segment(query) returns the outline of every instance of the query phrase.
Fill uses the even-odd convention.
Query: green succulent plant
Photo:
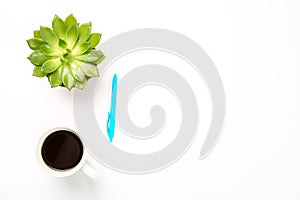
[[[81,89],[85,87],[88,79],[91,77],[95,77],[99,76],[97,65],[105,58],[104,54],[99,50],[95,49],[101,38],[101,34],[97,33],[91,33],[92,23],[86,23],[79,25],[76,18],[71,13],[64,21],[56,15],[55,16],[52,22],[52,29],[44,26],[40,26],[40,30],[34,30],[34,38],[27,40],[28,45],[33,51],[28,58],[34,66],[33,75],[39,77],[47,77],[52,87],[62,86],[70,90],[75,87]]]

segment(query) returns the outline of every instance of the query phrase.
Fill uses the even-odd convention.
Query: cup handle
[[[94,168],[92,167],[90,163],[86,161],[82,167],[81,166],[81,170],[84,174],[93,179],[94,178],[95,178],[96,173]]]

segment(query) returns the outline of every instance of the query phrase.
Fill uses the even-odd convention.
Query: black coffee
[[[83,155],[83,146],[78,136],[71,132],[66,130],[59,130],[54,132],[47,137],[44,142],[41,150],[42,152],[42,157],[45,163],[50,167],[59,170],[65,170],[70,169],[76,166],[80,161]]]

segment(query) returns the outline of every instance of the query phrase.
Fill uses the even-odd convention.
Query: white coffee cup
[[[41,138],[38,144],[38,151],[37,149],[38,155],[38,159],[41,164],[43,167],[43,169],[52,175],[58,177],[66,177],[72,175],[80,170],[85,173],[85,174],[91,178],[95,177],[95,171],[91,165],[87,162],[87,153],[84,147],[84,145],[78,134],[74,131],[70,129],[62,127],[58,127],[50,130],[45,133]],[[43,157],[43,155],[42,150],[45,142],[48,137],[60,131],[67,131],[67,132],[72,134],[80,140],[82,147],[82,155],[80,161],[73,167],[66,169],[57,169],[52,167],[47,164]]]

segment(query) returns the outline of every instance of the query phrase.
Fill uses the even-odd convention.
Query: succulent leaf
[[[87,41],[88,42],[90,43],[90,48],[95,48],[99,43],[101,39],[101,34],[97,33],[92,33]]]
[[[43,40],[47,43],[53,46],[57,46],[59,42],[59,40],[57,36],[51,29],[47,27],[41,26],[40,29],[40,34]]]
[[[43,77],[47,76],[50,84],[52,88],[60,86],[65,87],[69,90],[75,87],[82,90],[86,85],[89,78],[99,76],[97,64],[99,64],[105,57],[101,51],[94,48],[99,44],[101,37],[101,33],[91,33],[92,25],[91,23],[83,23],[80,27],[77,23],[77,19],[71,14],[64,21],[59,17],[55,15],[52,21],[52,29],[41,25],[39,30],[34,31],[34,38],[27,40],[27,44],[33,51],[28,58],[34,66],[33,75],[39,77]]]
[[[75,80],[70,71],[69,66],[65,66],[63,71],[62,80],[63,83],[69,91],[70,90],[74,87],[76,81]]]
[[[67,29],[68,29],[74,25],[78,26],[77,25],[77,19],[72,15],[74,14],[70,14],[65,20],[65,24]]]
[[[82,83],[86,80],[85,74],[83,72],[80,68],[80,66],[77,62],[74,62],[70,63],[70,69],[73,76],[76,80]]]
[[[77,25],[75,25],[71,26],[67,31],[66,36],[66,41],[68,45],[69,50],[70,49],[73,49],[74,45],[75,45],[78,38],[78,30]]]
[[[82,82],[76,81],[75,83],[75,87],[82,90],[83,88],[84,90],[85,85],[86,87],[87,82],[86,78],[84,82]]]
[[[35,66],[33,72],[33,76],[42,77],[46,76],[47,74],[41,71],[41,66]]]
[[[80,44],[88,40],[90,36],[91,32],[91,23],[84,23],[86,24],[83,24],[79,27],[78,36],[79,34],[78,38],[78,42],[76,43]]]
[[[33,64],[39,66],[43,65],[44,63],[45,62],[50,59],[52,58],[48,56],[47,56],[44,54],[43,54],[41,50],[37,50],[33,52],[33,54],[32,52],[28,58],[31,62]]]
[[[45,62],[42,66],[41,70],[45,73],[51,73],[58,69],[58,67],[60,67],[62,65],[61,60],[60,58],[55,58],[50,60],[49,60]]]
[[[90,44],[91,43],[85,42],[77,46],[73,49],[72,54],[75,56],[80,55],[84,53],[88,50],[89,50]]]
[[[58,47],[54,47],[48,44],[44,44],[46,45],[42,45],[40,48],[44,54],[48,56],[52,56],[56,57],[61,56],[63,55],[63,51],[59,48]]]
[[[84,62],[81,63],[81,68],[85,75],[91,77],[98,77],[99,75],[97,65],[95,64]]]
[[[63,49],[67,49],[68,45],[67,44],[64,40],[60,39],[59,42],[59,47]]]
[[[98,60],[97,60],[92,63],[99,64],[105,59],[105,55],[99,50],[96,51],[98,52],[100,56]]]
[[[75,59],[82,61],[93,63],[96,63],[97,64],[101,62],[105,57],[103,53],[99,50],[93,50],[86,52],[86,53],[75,57]]]
[[[33,50],[38,50],[41,46],[45,44],[45,42],[41,39],[36,38],[32,38],[32,39],[27,40],[28,46]]]
[[[66,26],[64,21],[56,15],[55,16],[52,22],[52,27],[54,31],[60,39],[65,39],[66,35]]]
[[[42,39],[40,34],[40,30],[35,30],[34,33],[34,38],[38,38]]]
[[[50,83],[52,88],[59,86],[63,85],[62,84],[62,79],[63,67],[59,67],[55,72],[51,73],[48,77],[48,79]]]

